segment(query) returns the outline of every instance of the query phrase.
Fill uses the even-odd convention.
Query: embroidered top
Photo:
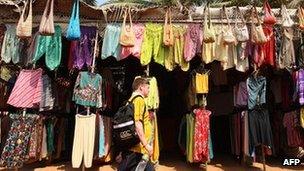
[[[74,93],[72,99],[77,104],[85,106],[89,106],[98,108],[102,107],[102,77],[98,74],[91,73],[84,71],[86,72],[80,72],[77,78],[74,89]]]

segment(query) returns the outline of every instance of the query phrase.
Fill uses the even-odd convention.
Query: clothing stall
[[[120,106],[124,105],[132,93],[132,82],[136,76],[148,77],[150,84],[150,93],[145,100],[152,125],[152,138],[149,142],[153,147],[152,163],[160,165],[168,152],[182,157],[184,162],[190,165],[197,164],[206,168],[219,153],[226,153],[235,156],[241,163],[251,161],[263,163],[265,168],[267,156],[286,156],[304,158],[304,81],[303,35],[304,25],[304,8],[288,9],[284,5],[279,9],[272,9],[267,0],[261,8],[256,6],[211,8],[209,3],[191,10],[181,11],[175,7],[121,6],[92,7],[78,0],[59,2],[52,0],[42,1],[25,0],[22,8],[16,4],[20,10],[20,16],[12,12],[13,7],[8,8],[9,19],[4,17],[0,26],[0,129],[0,155],[0,166],[12,169],[39,162],[70,161],[73,168],[90,168],[96,163],[105,165],[115,161],[115,157],[118,153],[112,140],[112,118]],[[64,10],[63,3],[69,7]]]

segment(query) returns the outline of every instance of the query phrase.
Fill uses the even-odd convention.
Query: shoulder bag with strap
[[[263,7],[265,15],[264,14],[264,18],[263,23],[266,24],[270,24],[272,25],[276,23],[276,18],[273,13],[272,14],[271,8],[268,2],[268,0],[265,0]]]
[[[230,21],[225,7],[223,7],[223,11],[225,15],[227,20],[228,28],[224,33],[223,35],[223,39],[226,44],[234,44],[236,43],[236,39],[233,33],[232,28],[230,24]]]
[[[238,26],[237,21],[236,19],[235,23],[235,33],[237,41],[242,42],[248,41],[249,39],[249,34],[247,26],[244,18],[243,15],[240,10],[239,7],[236,7],[236,16],[239,16],[235,18],[240,18],[241,22],[241,27]]]
[[[204,13],[205,15],[204,20],[204,24],[203,41],[205,43],[211,43],[215,42],[215,34],[211,21],[210,9],[208,5],[207,7],[206,5]],[[208,15],[208,19],[207,17]]]
[[[32,0],[28,0],[25,4],[19,20],[16,29],[16,35],[21,38],[27,37],[31,37],[32,33]],[[28,14],[26,18],[25,20],[25,12],[27,8],[28,6]]]
[[[164,28],[163,35],[163,42],[165,46],[172,46],[174,42],[173,28],[172,23],[171,8],[170,8],[166,11],[165,18]],[[168,22],[168,18],[169,20],[169,25]]]
[[[121,29],[120,40],[120,44],[123,46],[129,47],[133,47],[135,44],[135,33],[133,27],[131,14],[130,9],[130,7],[127,12],[127,10],[125,11],[123,23]],[[130,24],[131,25],[126,25],[126,20],[128,15],[129,16]]]
[[[74,0],[72,9],[71,16],[68,27],[66,36],[68,40],[79,40],[81,35],[80,27],[79,14],[79,0]]]
[[[256,8],[257,7],[253,7],[252,12],[252,21],[251,26],[252,24],[251,33],[251,41],[256,44],[263,44],[267,42],[267,39],[263,30],[260,19],[259,20],[258,14]],[[258,25],[256,26],[254,22],[254,13],[257,15],[255,15],[257,19]]]
[[[47,0],[46,6],[43,13],[40,24],[39,29],[39,33],[42,35],[53,35],[55,33],[54,20],[53,12],[54,4],[54,0]]]

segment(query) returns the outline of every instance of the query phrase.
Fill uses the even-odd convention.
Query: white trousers
[[[92,165],[93,156],[94,150],[95,130],[95,125],[96,115],[94,114],[88,115],[84,115],[76,114],[75,119],[75,124],[74,139],[73,143],[72,160],[72,167],[75,168],[79,168],[83,158],[84,160],[84,164],[86,168],[90,168]]]

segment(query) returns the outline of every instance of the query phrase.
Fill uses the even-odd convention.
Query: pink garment
[[[300,129],[302,129],[300,126],[299,120],[296,112],[295,111],[293,112],[285,113],[283,120],[283,124],[285,128],[286,126],[287,132],[287,137],[288,145],[291,147],[298,147],[302,145],[304,143],[302,142],[304,137],[301,134]]]
[[[202,37],[203,33],[202,32],[202,28],[200,24],[189,24],[185,35],[184,41],[184,57],[186,61],[190,61],[196,54],[200,54],[202,51]]]
[[[194,145],[193,152],[193,156],[194,162],[205,162],[209,160],[209,156],[208,139],[209,129],[210,131],[209,122],[209,118],[211,114],[211,112],[207,110],[203,109],[195,109],[194,112],[196,116],[195,123]]]
[[[39,104],[41,100],[42,90],[42,69],[38,68],[40,69],[34,70],[22,70],[19,75],[12,91],[9,98],[7,103],[13,106],[21,108],[32,108],[39,107]]]
[[[145,27],[144,26],[143,24],[134,24],[133,27],[133,29],[135,33],[135,45],[132,47],[128,47],[122,46],[121,55],[120,54],[120,59],[124,59],[126,58],[130,55],[132,55],[138,58],[140,58],[141,48],[144,36],[143,37]]]

